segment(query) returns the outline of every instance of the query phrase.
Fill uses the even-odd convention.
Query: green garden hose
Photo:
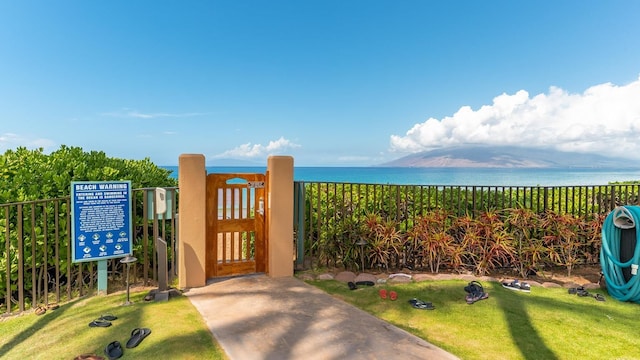
[[[640,303],[640,276],[638,276],[638,266],[640,263],[640,229],[636,226],[640,224],[640,206],[621,206],[615,208],[605,219],[602,229],[602,245],[600,255],[600,259],[603,273],[605,277],[608,293],[618,300]],[[620,241],[622,230],[636,228],[636,244],[633,256],[627,262],[620,262]],[[627,281],[624,276],[622,269],[631,267],[631,278]]]

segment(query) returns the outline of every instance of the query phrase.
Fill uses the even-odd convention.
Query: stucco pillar
[[[200,154],[182,154],[179,158],[178,180],[179,184],[179,204],[178,253],[179,257],[178,266],[179,288],[199,287],[206,285],[206,178],[205,157]]]
[[[268,183],[268,224],[267,228],[268,232],[268,275],[272,277],[278,277],[293,276],[294,249],[293,232],[293,158],[289,156],[270,156],[267,161]]]

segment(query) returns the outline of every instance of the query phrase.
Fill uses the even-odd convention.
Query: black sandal
[[[435,306],[430,302],[427,302],[414,298],[408,301],[411,305],[413,308],[421,310],[434,310]]]
[[[373,281],[357,281],[355,284],[358,286],[373,286],[375,285]]]
[[[480,300],[488,299],[488,293],[484,292],[482,284],[477,281],[471,281],[468,285],[463,288],[467,293],[465,299],[468,304],[472,304]]]
[[[93,320],[90,324],[89,322],[89,327],[108,327],[112,325],[110,321],[109,321],[97,319],[95,320]]]
[[[590,294],[587,290],[581,289],[583,290],[578,289],[576,292],[577,295],[581,297],[585,297],[590,296]]]

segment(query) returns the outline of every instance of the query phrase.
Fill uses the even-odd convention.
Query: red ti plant
[[[584,222],[583,235],[585,239],[585,249],[582,253],[587,263],[599,263],[600,261],[599,257],[602,244],[602,226],[608,214],[602,214],[594,213],[591,217]]]
[[[581,219],[570,214],[559,214],[548,210],[544,215],[543,220],[541,224],[545,232],[544,239],[546,245],[549,250],[549,258],[557,265],[566,267],[568,276],[571,276],[571,271],[580,259],[583,245],[582,239],[579,235],[583,226]]]
[[[466,228],[464,232],[464,245],[469,253],[473,268],[475,273],[479,275],[485,275],[497,267],[510,264],[513,258],[513,241],[511,235],[505,228],[504,223],[498,213],[493,211],[487,211],[479,215],[476,220],[465,224]]]
[[[391,220],[383,220],[379,215],[373,214],[368,214],[365,223],[366,229],[368,236],[368,249],[367,258],[372,266],[376,265],[388,268],[390,260],[398,257],[400,248],[402,241],[402,235],[398,228],[398,222]]]
[[[463,261],[462,247],[457,244],[452,234],[453,220],[451,213],[443,209],[437,209],[426,214],[416,219],[414,226],[408,234],[408,238],[411,243],[419,243],[422,257],[426,262],[431,272],[437,273],[443,265],[447,264],[455,268],[459,268]]]
[[[548,251],[540,234],[539,225],[539,216],[530,209],[520,208],[508,209],[505,224],[514,238],[515,247],[517,252],[515,256],[515,265],[521,277],[527,277],[531,270],[536,270],[545,257]]]
[[[416,219],[413,227],[408,234],[408,242],[419,245],[422,257],[426,260],[431,272],[438,273],[441,266],[449,256],[454,253],[453,249],[455,245],[453,236],[450,234],[451,224],[451,214],[444,210],[440,209],[430,212]]]

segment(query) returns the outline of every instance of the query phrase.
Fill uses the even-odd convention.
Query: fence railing
[[[426,214],[435,210],[444,210],[456,217],[474,217],[483,212],[507,209],[526,209],[538,214],[551,212],[585,218],[592,218],[594,214],[606,214],[618,205],[639,205],[640,184],[581,186],[534,187],[512,186],[460,186],[404,185],[322,182],[294,182],[295,209],[294,230],[296,246],[296,268],[306,269],[322,265],[319,254],[338,257],[353,256],[345,253],[332,255],[326,247],[345,249],[352,252],[364,250],[354,246],[364,235],[363,228],[372,213],[387,221],[393,221],[397,230],[407,233]],[[349,246],[335,246],[335,242],[346,242]],[[339,263],[340,259],[334,259],[332,263]]]
[[[530,210],[536,213],[553,212],[587,218],[595,214],[606,214],[618,205],[639,205],[640,184],[585,186],[540,187],[400,185],[325,182],[294,182],[294,226],[297,269],[307,269],[320,265],[318,254],[333,241],[348,243],[348,249],[358,250],[357,242],[362,238],[362,229],[372,213],[394,223],[398,231],[409,232],[425,214],[435,210],[445,210],[456,217],[475,216],[483,212],[517,208]],[[0,247],[0,314],[19,312],[44,304],[69,300],[93,291],[97,280],[97,266],[95,262],[72,263],[70,236],[71,230],[70,199],[66,197],[0,205],[0,233],[6,244]],[[170,273],[175,275],[177,267],[177,188],[167,188],[168,208],[164,215],[157,215],[152,201],[155,188],[133,189],[132,204],[136,234],[132,254],[139,260],[131,266],[130,277],[131,283],[151,284],[157,280],[156,238],[161,237],[167,242]],[[109,287],[124,286],[125,265],[113,259],[108,261]]]
[[[69,300],[93,291],[97,280],[97,262],[73,263],[70,237],[71,231],[71,205],[69,197],[52,199],[0,204],[0,235],[4,240],[4,246],[0,247],[0,314],[10,314],[54,302]],[[157,281],[156,239],[160,237],[167,241],[170,273],[175,274],[177,261],[175,254],[177,238],[177,188],[166,188],[168,202],[167,213],[157,215],[153,198],[155,187],[132,190],[132,205],[135,239],[132,244],[133,255],[137,258],[136,262],[130,265],[130,282],[148,285]],[[108,288],[123,287],[124,281],[125,266],[116,259],[109,259],[108,264]]]

